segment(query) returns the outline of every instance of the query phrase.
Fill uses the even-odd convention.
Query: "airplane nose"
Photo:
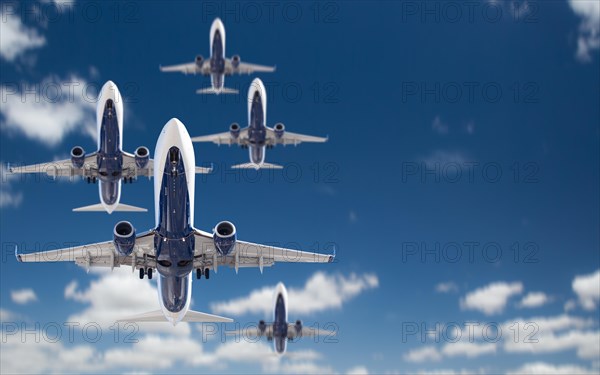
[[[119,94],[118,88],[117,86],[113,81],[109,80],[103,86],[100,93],[100,97],[105,99],[111,99],[115,102]]]

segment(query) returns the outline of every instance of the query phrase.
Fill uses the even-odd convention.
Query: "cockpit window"
[[[171,163],[177,163],[179,160],[179,151],[176,147],[172,147],[169,151],[169,159]]]

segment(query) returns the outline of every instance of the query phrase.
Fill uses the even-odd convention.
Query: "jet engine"
[[[266,324],[264,320],[260,320],[258,325],[258,329],[260,333],[264,333],[266,330]]]
[[[200,68],[201,68],[203,64],[203,56],[199,55],[197,55],[195,59],[195,63],[199,69]]]
[[[114,238],[113,242],[118,253],[123,256],[129,256],[132,252],[134,248],[135,244],[136,236],[135,229],[132,224],[126,221],[121,221],[116,224],[114,228]]]
[[[294,328],[298,337],[301,333],[302,329],[302,322],[301,320],[297,320],[295,323]]]
[[[228,255],[234,249],[236,241],[236,229],[234,225],[230,222],[226,221],[222,221],[215,226],[213,237],[215,246],[221,255]]]
[[[284,124],[280,123],[277,123],[274,127],[274,132],[276,137],[279,139],[284,136],[285,128]]]
[[[82,168],[84,164],[85,160],[85,153],[84,149],[80,146],[76,146],[72,148],[71,153],[71,159],[73,167],[78,168]]]
[[[238,123],[232,123],[230,126],[230,132],[231,136],[235,139],[237,139],[240,133],[241,128],[240,127]]]
[[[233,68],[236,69],[237,69],[240,63],[240,56],[238,55],[234,55],[231,60]]]
[[[149,150],[147,147],[141,146],[135,150],[135,162],[137,167],[141,169],[145,168],[147,166],[149,159]]]

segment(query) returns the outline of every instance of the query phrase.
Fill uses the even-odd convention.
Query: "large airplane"
[[[193,142],[212,142],[218,145],[229,145],[236,144],[249,150],[250,163],[246,163],[233,166],[232,168],[277,169],[281,169],[281,166],[265,162],[265,154],[267,148],[271,148],[276,145],[297,145],[303,142],[326,142],[329,138],[298,134],[285,131],[285,126],[281,123],[276,123],[273,128],[266,127],[267,100],[265,87],[260,79],[257,78],[253,80],[248,93],[248,126],[242,129],[238,123],[232,123],[228,132],[191,138]]]
[[[205,59],[200,55],[196,56],[195,61],[191,63],[160,67],[161,72],[180,72],[186,74],[200,74],[205,76],[210,75],[211,79],[211,87],[203,89],[197,90],[197,94],[237,94],[239,90],[224,87],[224,77],[236,74],[250,74],[254,72],[271,72],[275,71],[275,67],[266,66],[241,62],[239,55],[235,55],[231,58],[225,57],[225,29],[221,20],[217,17],[211,25],[210,34],[210,59]]]
[[[153,160],[149,158],[150,154],[147,147],[141,146],[136,149],[134,154],[122,151],[123,133],[123,100],[117,87],[111,80],[103,85],[97,100],[96,119],[98,140],[97,151],[87,154],[81,146],[72,147],[70,159],[25,166],[9,166],[9,173],[45,173],[52,177],[71,177],[80,176],[90,183],[98,182],[100,203],[73,209],[75,212],[104,211],[111,213],[115,211],[129,211],[144,212],[148,210],[146,209],[120,203],[121,189],[121,182],[130,183],[139,176],[152,176],[153,166]],[[196,173],[209,173],[211,169],[205,168],[197,168]]]
[[[227,335],[236,335],[243,334],[255,337],[264,337],[273,342],[275,353],[282,355],[286,353],[287,345],[288,340],[293,340],[302,337],[313,337],[319,335],[326,335],[331,336],[337,334],[333,331],[317,329],[303,326],[302,321],[298,320],[294,323],[288,323],[288,315],[287,302],[288,298],[287,291],[283,283],[278,283],[274,295],[273,324],[267,324],[262,319],[256,327],[250,327],[243,330],[235,331],[227,331]]]
[[[237,273],[239,267],[258,267],[262,273],[264,267],[272,266],[276,262],[295,262],[318,263],[332,262],[335,255],[326,255],[251,243],[237,240],[237,229],[231,222],[223,221],[217,224],[211,234],[194,228],[195,156],[190,136],[182,123],[176,119],[171,119],[163,128],[157,142],[154,158],[157,165],[154,171],[155,228],[138,235],[132,224],[126,221],[119,222],[114,226],[113,240],[105,242],[57,250],[26,254],[20,254],[15,250],[16,259],[21,262],[44,262],[71,261],[83,267],[112,267],[130,266],[134,272],[138,268],[140,278],[152,278],[154,269],[158,272],[158,292],[161,309],[121,320],[133,322],[169,321],[174,325],[181,321],[194,322],[230,322],[230,319],[189,310],[192,288],[192,272],[196,269],[196,277],[209,279],[211,269],[215,273],[220,265],[234,267]]]

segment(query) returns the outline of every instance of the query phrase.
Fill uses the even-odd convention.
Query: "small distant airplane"
[[[130,183],[139,176],[146,176],[151,177],[153,173],[153,160],[149,158],[150,153],[147,147],[138,147],[133,154],[122,151],[123,133],[123,100],[117,87],[112,81],[108,81],[103,86],[98,97],[96,115],[98,142],[97,151],[86,155],[84,149],[80,146],[72,147],[70,159],[25,166],[9,166],[9,173],[45,173],[52,177],[68,177],[81,176],[89,183],[96,183],[99,179],[99,194],[101,203],[73,209],[77,212],[104,211],[111,213],[115,211],[125,211],[144,212],[148,209],[128,205],[120,203],[121,189],[121,181]],[[210,173],[210,168],[197,168],[195,173]]]
[[[192,271],[196,269],[196,277],[209,279],[210,270],[217,272],[218,266],[231,266],[237,271],[241,267],[257,267],[261,270],[278,262],[326,263],[333,261],[335,255],[326,255],[251,243],[237,240],[237,229],[230,221],[220,221],[210,233],[193,228],[195,200],[195,155],[190,137],[184,125],[174,117],[165,125],[158,139],[154,159],[157,164],[153,171],[154,177],[155,228],[139,235],[132,224],[126,221],[119,222],[114,226],[113,240],[94,244],[36,253],[20,254],[15,250],[18,262],[46,262],[71,261],[83,267],[112,267],[130,266],[134,272],[138,268],[141,280],[146,274],[151,280],[155,268],[159,274],[158,292],[161,309],[120,320],[131,322],[170,322],[174,325],[181,321],[192,322],[231,322],[231,319],[189,310],[192,290]]]
[[[254,72],[275,72],[275,67],[266,66],[241,62],[239,55],[235,55],[231,58],[225,57],[225,27],[220,19],[216,18],[213,22],[210,31],[210,58],[206,60],[200,55],[196,56],[195,61],[191,63],[160,67],[161,72],[180,72],[186,74],[198,74],[211,77],[211,87],[197,90],[197,94],[237,94],[239,90],[224,87],[224,77],[236,74],[250,74]]]
[[[260,79],[258,77],[252,81],[248,94],[248,127],[241,129],[238,123],[231,124],[228,132],[191,138],[193,142],[212,142],[218,145],[229,145],[236,144],[249,149],[250,163],[239,164],[232,167],[236,169],[243,168],[253,168],[257,170],[261,168],[270,169],[281,169],[282,166],[265,162],[265,158],[266,148],[271,148],[276,145],[297,145],[303,142],[315,142],[319,143],[326,142],[328,138],[298,134],[285,131],[285,126],[281,123],[276,123],[273,128],[266,127],[267,100],[265,87]]]
[[[324,336],[325,335],[332,336],[337,333],[334,331],[324,330],[306,327],[302,326],[302,321],[298,320],[294,324],[288,323],[287,296],[287,292],[283,283],[278,283],[274,296],[274,302],[273,323],[269,325],[263,320],[260,321],[257,327],[250,327],[244,330],[228,331],[227,335],[237,335],[244,334],[249,336],[266,337],[269,341],[273,341],[275,353],[281,355],[285,354],[287,346],[287,341],[302,337]]]

